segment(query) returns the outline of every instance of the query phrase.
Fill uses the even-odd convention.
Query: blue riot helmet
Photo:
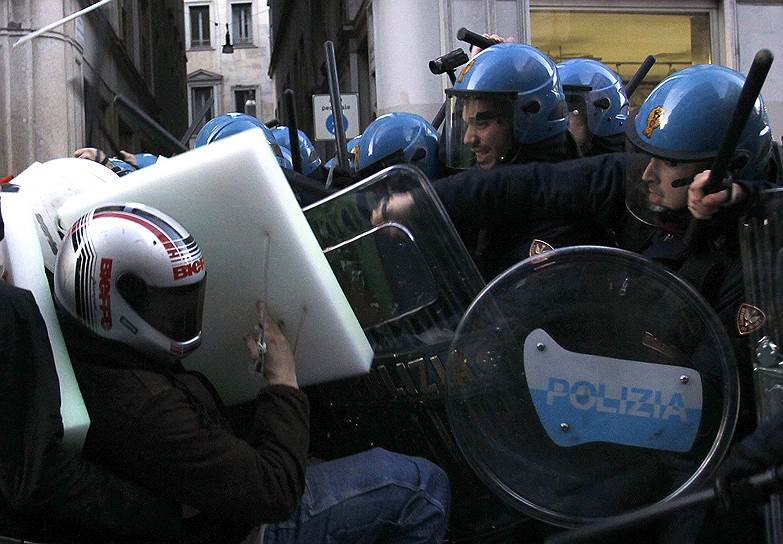
[[[292,169],[290,157],[286,160],[270,129],[263,123],[255,117],[243,113],[231,112],[214,118],[205,124],[199,132],[196,139],[195,147],[206,145],[227,137],[255,128],[261,129],[276,158],[279,165],[283,168]]]
[[[137,168],[140,169],[150,166],[156,163],[159,156],[148,153],[138,153],[134,155],[136,162]]]
[[[298,136],[303,175],[310,175],[321,166],[321,160],[312,142],[303,130],[298,130]],[[275,140],[280,147],[290,149],[289,128],[286,126],[279,126],[272,128],[272,133]]]
[[[279,155],[276,154],[277,161],[281,168],[289,170],[293,170],[293,166],[291,152],[287,147],[278,146],[276,152],[279,152]]]
[[[605,64],[592,59],[579,58],[566,61],[557,65],[558,71],[567,100],[569,111],[569,129],[582,149],[591,155],[592,139],[619,140],[616,150],[622,152],[626,123],[629,111],[629,103],[621,78]],[[598,147],[611,147],[608,145]]]
[[[715,65],[697,65],[677,72],[664,79],[650,94],[627,127],[627,136],[636,147],[651,155],[674,161],[690,162],[713,161],[716,157],[738,100],[745,78],[741,73],[728,68]],[[763,178],[771,155],[772,135],[763,99],[759,97],[744,128],[732,163],[733,173],[737,178],[749,180]]]
[[[131,173],[135,172],[137,169],[130,164],[120,159],[114,158],[109,158],[107,166],[111,165],[110,168],[117,176],[122,177]]]
[[[633,147],[648,157],[663,159],[669,164],[694,163],[694,167],[707,169],[716,158],[736,106],[746,77],[731,69],[715,65],[696,65],[677,72],[669,76],[656,86],[636,113],[631,115],[626,126],[626,135]],[[765,179],[771,158],[772,136],[763,99],[759,96],[742,132],[730,164],[730,174],[739,180]],[[648,203],[648,192],[638,179],[626,187],[626,198],[629,209],[641,219],[645,220],[642,214],[651,207]]]
[[[360,178],[366,177],[384,168],[395,164],[408,163],[421,169],[427,177],[433,179],[439,177],[441,171],[438,156],[438,133],[431,124],[419,115],[403,112],[394,112],[383,115],[372,122],[363,133],[360,139],[348,151],[353,151],[355,163],[354,168]],[[355,149],[358,145],[358,156]]]
[[[490,169],[499,163],[538,159],[524,156],[523,146],[531,146],[567,134],[567,110],[565,98],[555,64],[547,55],[532,46],[516,43],[501,43],[483,50],[464,66],[453,87],[446,90],[448,101],[440,154],[450,168],[467,168],[473,165]]]

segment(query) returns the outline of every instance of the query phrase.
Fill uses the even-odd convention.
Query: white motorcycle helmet
[[[185,228],[170,217],[155,209],[139,204],[103,205],[90,211],[77,220],[66,234],[57,257],[54,281],[56,299],[69,314],[100,337],[119,342],[157,359],[169,360],[183,358],[200,345],[203,303],[206,275],[202,253],[197,243]]]
[[[39,239],[46,269],[50,272],[54,271],[57,249],[64,234],[57,215],[57,210],[69,197],[91,191],[100,190],[102,186],[119,182],[120,178],[109,169],[93,161],[74,158],[62,158],[48,161],[44,163],[34,163],[19,175],[13,181],[27,197],[31,205],[38,230]]]

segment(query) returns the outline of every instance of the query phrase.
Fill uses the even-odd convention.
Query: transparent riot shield
[[[743,270],[747,301],[740,309],[736,320],[739,332],[750,337],[752,350],[751,356],[754,364],[754,382],[758,421],[767,421],[783,408],[783,358],[778,347],[783,339],[783,188],[763,192],[758,203],[741,222],[740,230]],[[767,542],[783,542],[783,505],[780,495],[773,495],[765,509]]]
[[[696,292],[676,276],[643,257],[621,250],[586,246],[554,250],[521,262],[494,280],[477,298],[458,327],[447,364],[447,408],[452,430],[465,457],[483,481],[511,506],[548,523],[571,526],[673,498],[709,477],[729,445],[738,413],[738,376],[732,349],[716,315]]]
[[[315,453],[324,457],[350,454],[376,446],[431,459],[448,471],[454,496],[450,530],[451,541],[475,542],[513,529],[525,518],[501,503],[490,490],[486,489],[463,461],[448,426],[444,403],[447,350],[460,319],[484,285],[476,268],[429,183],[418,169],[396,165],[303,210],[376,354],[369,376],[326,384],[309,393],[313,407],[312,443]],[[412,206],[397,215],[383,213],[393,195],[409,195]]]
[[[304,209],[305,215],[371,343],[377,359],[391,358],[399,361],[447,346],[462,315],[483,286],[483,281],[427,179],[417,169],[402,165],[392,167]],[[396,194],[408,194],[414,203],[405,213],[395,217],[381,217],[372,222],[372,215],[381,211],[389,197]],[[410,387],[405,391],[407,379],[386,391],[393,397],[414,392]],[[416,384],[426,390],[427,384]]]

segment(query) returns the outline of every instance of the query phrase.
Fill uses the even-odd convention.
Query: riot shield
[[[326,418],[313,424],[312,444],[316,454],[326,457],[346,455],[377,446],[434,460],[448,472],[454,495],[450,536],[453,541],[486,541],[487,535],[508,529],[525,518],[503,504],[479,482],[462,459],[448,427],[444,403],[447,350],[460,319],[484,285],[482,279],[430,185],[420,171],[408,166],[394,166],[304,209],[306,217],[373,348],[375,355],[369,376],[322,385],[307,393],[315,407],[312,412]],[[391,195],[409,194],[414,204],[403,217],[372,222],[371,217]]]
[[[753,353],[755,397],[759,422],[767,421],[783,408],[783,360],[778,347],[783,340],[783,258],[783,188],[762,192],[760,200],[742,221],[740,225],[743,271],[748,302],[742,305],[737,316],[739,332],[750,337]],[[773,495],[765,509],[767,542],[783,542],[783,506],[780,495]]]
[[[672,498],[708,479],[730,443],[738,412],[738,374],[732,350],[719,320],[705,301],[685,282],[646,258],[621,250],[586,246],[554,250],[521,262],[491,282],[476,299],[461,322],[451,345],[447,367],[448,415],[453,432],[464,455],[481,479],[512,507],[544,521],[563,526],[573,526]]]

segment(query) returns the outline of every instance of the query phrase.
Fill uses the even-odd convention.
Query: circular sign
[[[326,120],[326,127],[329,133],[334,134],[335,132],[335,128],[334,117],[331,113]],[[345,131],[347,132],[349,126],[349,122],[347,117],[343,114],[343,126]]]

